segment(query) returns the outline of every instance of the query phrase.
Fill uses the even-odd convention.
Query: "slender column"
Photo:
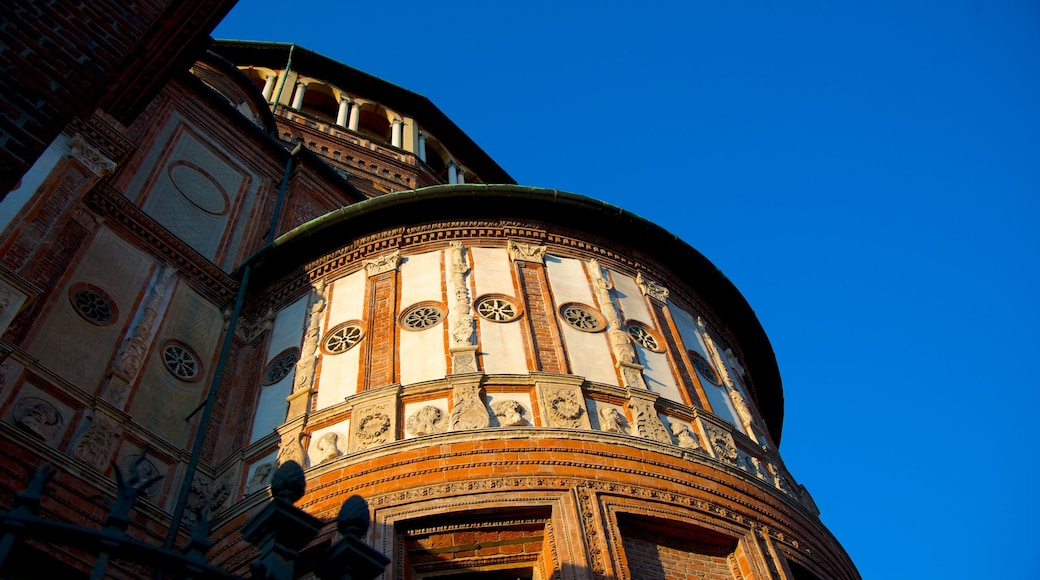
[[[360,102],[354,101],[351,108],[348,125],[348,129],[353,131],[357,131],[359,126],[359,122],[361,107]]]
[[[449,161],[447,169],[448,184],[457,184],[456,165],[454,161]]]
[[[420,131],[419,133],[418,140],[417,153],[420,159],[424,162],[427,160],[426,147],[426,138],[424,133]]]
[[[457,184],[465,184],[465,176],[464,171],[460,168],[456,166],[456,180]]]
[[[266,102],[270,103],[273,96],[274,89],[276,84],[277,76],[272,74],[265,77],[265,85],[262,93],[263,97]]]
[[[300,110],[302,107],[305,91],[306,93],[306,87],[303,83],[297,82],[295,86],[295,90],[291,106],[293,109]]]
[[[402,141],[403,121],[396,117],[393,122],[392,128],[391,145],[398,148],[402,147]]]
[[[352,99],[345,95],[341,95],[339,103],[339,107],[337,116],[336,125],[343,127],[347,127]]]

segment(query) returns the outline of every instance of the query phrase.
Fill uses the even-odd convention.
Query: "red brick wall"
[[[533,263],[520,262],[518,265],[520,285],[526,299],[527,309],[527,318],[531,326],[531,337],[535,364],[528,366],[533,370],[548,372],[563,373],[567,372],[562,354],[559,348],[560,343],[554,308],[548,292],[548,284],[544,267]]]
[[[703,580],[734,580],[730,562],[726,556],[715,556],[663,545],[645,539],[628,536],[623,536],[623,544],[629,567],[629,578],[636,579]]]

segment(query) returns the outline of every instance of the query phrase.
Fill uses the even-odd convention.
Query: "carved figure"
[[[320,329],[326,302],[323,295],[325,285],[321,281],[315,289],[315,294],[310,309],[310,314],[300,358],[298,362],[294,383],[293,392],[297,392],[310,388],[313,379],[315,364],[318,354]]]
[[[129,474],[131,482],[135,476],[138,483],[143,482],[150,482],[146,485],[140,486],[140,495],[146,496],[150,496],[159,491],[160,487],[157,482],[163,477],[156,466],[143,453],[139,455],[131,455],[125,457],[117,463],[123,473]]]
[[[738,455],[735,443],[732,436],[729,432],[708,424],[705,429],[710,444],[717,458],[728,463],[735,465]]]
[[[539,263],[544,263],[544,257],[548,247],[516,242],[510,239],[507,246],[507,250],[509,257],[512,261],[523,261]]]
[[[465,275],[469,270],[464,257],[464,247],[461,242],[454,241],[449,244],[450,271],[454,287],[455,300],[451,308],[451,332],[454,346],[470,346],[474,332],[474,319],[470,312],[471,308],[468,290],[465,283]]]
[[[15,404],[12,414],[15,424],[43,440],[49,441],[56,435],[63,425],[63,419],[59,411],[49,402],[43,399],[35,397],[24,397]]]
[[[599,409],[600,423],[600,427],[602,431],[624,434],[628,432],[624,429],[625,419],[617,409],[613,407],[604,406]]]
[[[665,429],[657,413],[653,403],[636,399],[630,402],[629,407],[634,412],[638,434],[646,438],[663,443],[671,444],[672,440],[670,435]]]
[[[666,302],[669,295],[669,291],[659,284],[643,277],[641,272],[637,273],[636,282],[643,294],[662,303]]]
[[[450,418],[451,430],[459,430],[483,429],[490,427],[490,418],[478,385],[472,384],[470,385],[456,385],[453,394],[455,403]]]
[[[426,405],[418,410],[406,420],[406,430],[413,435],[418,436],[444,432],[447,427],[444,414],[438,407],[431,405]]]
[[[76,444],[75,455],[97,469],[104,469],[110,458],[117,435],[115,425],[100,417],[94,417],[89,427]]]
[[[676,437],[678,447],[686,449],[700,449],[700,445],[688,426],[682,423],[674,422],[670,425],[672,434]]]
[[[497,419],[500,426],[517,426],[526,424],[523,418],[524,408],[520,403],[514,400],[502,400],[491,403],[491,407]]]
[[[330,432],[323,435],[319,440],[316,446],[318,459],[317,464],[324,463],[332,460],[342,455],[338,447],[338,443],[339,435],[334,432]]]
[[[366,270],[366,274],[370,277],[382,273],[396,270],[400,263],[401,259],[400,250],[396,250],[389,254],[372,259],[368,259],[363,262]]]
[[[274,469],[274,462],[265,462],[257,466],[247,483],[244,490],[246,494],[252,493],[263,487],[267,486],[270,482]]]

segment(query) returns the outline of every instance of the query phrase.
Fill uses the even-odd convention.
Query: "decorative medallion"
[[[691,361],[700,376],[712,384],[718,386],[722,386],[722,381],[719,375],[706,359],[696,351],[688,350]]]
[[[218,182],[203,169],[189,162],[181,160],[171,164],[167,170],[170,181],[178,193],[188,202],[205,213],[218,216],[227,213],[230,206],[228,196]]]
[[[523,406],[518,401],[512,400],[500,400],[492,403],[491,408],[498,422],[501,427],[526,425],[523,417],[525,410]]]
[[[51,440],[61,429],[64,422],[60,412],[53,404],[41,398],[28,396],[18,400],[12,411],[12,416],[15,424],[23,429],[45,441]]]
[[[322,345],[322,352],[333,355],[340,354],[349,350],[363,339],[364,335],[360,321],[348,321],[334,327],[326,333]]]
[[[476,312],[483,318],[495,322],[509,322],[515,320],[519,317],[521,310],[516,301],[507,296],[499,294],[490,294],[479,297],[475,303]]]
[[[627,323],[627,330],[629,335],[636,343],[641,345],[645,349],[654,352],[664,352],[663,341],[658,338],[656,333],[648,326],[644,323],[632,320]]]
[[[403,311],[398,320],[400,326],[406,330],[418,331],[425,330],[437,324],[443,320],[444,316],[444,310],[439,303],[433,302],[421,302],[410,307]]]
[[[447,427],[447,419],[442,410],[434,405],[425,405],[407,418],[405,426],[406,430],[413,435],[418,436],[440,433],[446,431]]]
[[[185,344],[178,341],[171,341],[164,348],[162,354],[164,364],[166,369],[173,375],[179,379],[186,381],[193,381],[201,378],[201,368],[198,355],[189,347]]]
[[[284,379],[293,369],[299,357],[299,349],[294,347],[285,350],[276,356],[268,365],[264,373],[264,380],[263,385],[272,385]]]
[[[79,315],[90,323],[101,326],[107,326],[113,324],[117,318],[117,312],[112,299],[100,289],[94,286],[86,284],[77,284],[71,288],[69,298],[73,307]]]
[[[564,304],[560,307],[559,311],[560,315],[567,324],[576,329],[585,332],[597,332],[604,329],[606,325],[604,317],[589,306],[579,303],[573,302]]]
[[[391,424],[389,416],[383,413],[374,413],[364,417],[359,421],[356,433],[359,438],[366,441],[370,441],[374,440],[387,432]]]
[[[550,402],[550,410],[552,414],[561,419],[568,420],[574,420],[579,418],[583,412],[582,407],[575,401],[571,398],[563,396],[558,396]]]

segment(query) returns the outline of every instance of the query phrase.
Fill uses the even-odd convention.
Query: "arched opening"
[[[302,106],[301,111],[322,120],[330,123],[334,123],[338,112],[338,103],[332,92],[331,88],[322,83],[312,82],[307,84]]]
[[[249,68],[244,71],[249,79],[257,88],[260,92],[264,89],[266,82],[265,76],[259,71],[253,68]]]
[[[380,142],[389,143],[391,136],[391,126],[385,109],[379,105],[374,103],[365,103],[361,106],[359,119],[358,132]]]
[[[441,144],[427,135],[426,142],[426,165],[445,182],[447,182],[447,161],[450,157]]]

